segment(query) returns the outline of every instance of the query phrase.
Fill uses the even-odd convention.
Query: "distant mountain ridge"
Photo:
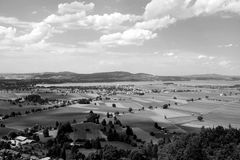
[[[49,72],[41,73],[11,74],[13,73],[0,74],[0,79],[4,79],[27,80],[49,80],[53,81],[55,80],[59,82],[59,81],[70,82],[100,82],[121,81],[159,81],[157,80],[166,81],[178,81],[199,80],[240,80],[240,76],[229,76],[214,74],[188,75],[190,76],[161,76],[143,73],[133,73],[120,71],[117,71],[113,72],[103,72],[87,74],[80,74],[72,72]]]

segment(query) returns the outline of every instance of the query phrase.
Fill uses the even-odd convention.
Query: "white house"
[[[27,139],[27,137],[22,136],[18,136],[14,139],[16,140],[10,140],[11,144],[15,146],[24,145],[25,144],[29,144],[35,141],[33,140]]]

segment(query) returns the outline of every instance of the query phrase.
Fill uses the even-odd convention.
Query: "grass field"
[[[78,123],[80,124],[75,124],[72,126],[74,131],[70,135],[71,139],[75,140],[74,141],[78,139],[87,139],[89,140],[99,138],[106,138],[106,137],[100,130],[101,126],[99,124],[89,123]]]
[[[9,132],[14,131],[18,131],[16,129],[8,128],[0,128],[0,138],[3,136],[7,135]]]
[[[40,105],[36,104],[36,105],[31,104],[27,105],[28,104],[22,104],[22,106],[10,104],[8,101],[4,101],[0,100],[0,114],[4,115],[5,114],[9,114],[14,111],[14,112],[18,112],[25,113],[25,111],[28,111],[32,109],[43,108],[50,106],[48,105]]]
[[[54,126],[56,121],[63,122],[68,122],[66,121],[72,122],[73,120],[74,119],[78,121],[79,122],[85,120],[86,118],[87,113],[83,113],[82,110],[80,110],[75,108],[67,107],[63,107],[65,108],[60,108],[53,110],[30,114],[25,116],[21,116],[13,118],[7,119],[4,123],[10,128],[20,129],[21,130],[25,128],[34,126],[36,124],[47,126]]]

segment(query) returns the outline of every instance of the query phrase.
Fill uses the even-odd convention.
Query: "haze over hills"
[[[0,74],[0,79],[9,79],[28,80],[32,80],[30,79],[37,80],[55,80],[69,82],[100,82],[107,81],[105,82],[116,81],[158,81],[156,80],[168,81],[199,80],[240,80],[240,76],[229,76],[214,74],[202,74],[198,75],[180,76],[161,76],[143,73],[133,73],[120,71],[117,71],[113,72],[105,72],[86,74],[81,74],[70,72],[53,72],[37,73],[15,74],[11,73],[7,74]]]

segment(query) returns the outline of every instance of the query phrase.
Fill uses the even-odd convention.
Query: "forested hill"
[[[123,81],[155,81],[159,80],[164,81],[178,81],[199,80],[240,80],[240,76],[229,76],[213,74],[198,75],[182,76],[162,76],[154,75],[143,73],[133,73],[127,72],[117,71],[115,72],[106,72],[87,74],[81,74],[70,72],[52,72],[38,73],[16,74],[0,74],[0,79],[6,79],[33,80],[47,80],[54,81],[77,82],[104,82]]]

